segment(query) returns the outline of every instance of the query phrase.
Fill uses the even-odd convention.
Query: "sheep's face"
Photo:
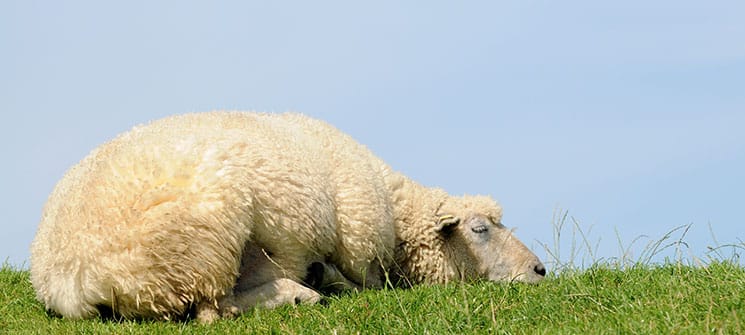
[[[537,257],[520,241],[512,234],[512,230],[507,228],[500,223],[501,213],[493,216],[479,213],[468,213],[462,220],[460,217],[449,215],[442,216],[438,223],[437,229],[443,240],[443,250],[447,263],[451,269],[451,279],[471,280],[476,279],[487,279],[493,281],[516,281],[534,283],[543,279],[547,270]]]

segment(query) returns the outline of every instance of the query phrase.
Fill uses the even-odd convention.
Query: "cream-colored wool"
[[[49,197],[31,251],[31,279],[38,297],[49,309],[71,319],[97,316],[102,305],[127,318],[167,319],[181,315],[194,305],[208,322],[218,305],[223,314],[235,313],[260,303],[269,307],[297,299],[314,301],[313,292],[295,283],[306,277],[308,266],[316,261],[335,265],[350,280],[363,286],[380,287],[383,269],[395,269],[415,282],[440,282],[470,275],[462,270],[461,247],[448,248],[437,235],[438,214],[446,213],[466,218],[479,210],[498,224],[502,210],[490,199],[450,198],[441,190],[424,188],[397,173],[348,136],[325,123],[297,114],[267,114],[232,112],[211,112],[170,117],[137,127],[94,150],[62,178]],[[276,292],[285,290],[299,293],[281,296]],[[269,292],[278,296],[273,300],[264,298]]]

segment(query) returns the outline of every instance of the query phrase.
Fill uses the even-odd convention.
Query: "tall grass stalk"
[[[552,218],[553,245],[537,242],[544,248],[547,258],[545,262],[554,273],[577,272],[592,266],[602,265],[622,270],[641,265],[651,265],[656,262],[664,264],[671,263],[695,266],[703,266],[712,262],[730,262],[743,265],[741,255],[745,250],[745,242],[738,238],[736,243],[720,244],[714,234],[710,224],[709,229],[712,238],[713,246],[709,246],[701,258],[695,255],[686,241],[686,237],[694,224],[688,224],[674,227],[659,238],[654,238],[648,235],[638,235],[628,243],[624,242],[619,231],[614,229],[616,241],[618,248],[618,256],[606,258],[597,257],[601,239],[592,237],[592,226],[583,227],[579,220],[572,216],[566,210],[556,209]],[[564,238],[570,234],[569,251],[562,248],[567,242]],[[660,259],[662,254],[672,251],[673,256]],[[639,249],[639,244],[646,240],[648,242]],[[633,256],[636,251],[638,256]],[[729,250],[729,254],[724,253]]]

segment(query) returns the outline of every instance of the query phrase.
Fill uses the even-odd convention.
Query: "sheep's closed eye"
[[[471,228],[471,230],[475,233],[483,233],[487,231],[488,229],[488,227],[484,225],[479,225]]]

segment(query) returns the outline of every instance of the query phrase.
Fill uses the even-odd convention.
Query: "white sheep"
[[[31,251],[31,280],[39,299],[51,310],[67,318],[91,318],[108,311],[126,318],[168,319],[181,316],[195,308],[198,320],[209,322],[220,316],[234,315],[254,306],[274,307],[280,304],[319,301],[320,293],[302,284],[304,277],[323,276],[323,281],[344,280],[357,287],[382,287],[387,274],[410,283],[433,282],[478,278],[535,282],[546,273],[540,261],[501,224],[501,208],[487,197],[451,197],[441,190],[422,187],[392,170],[367,149],[328,124],[297,114],[272,114],[229,112],[213,112],[175,116],[137,127],[98,148],[67,172],[48,198]]]

